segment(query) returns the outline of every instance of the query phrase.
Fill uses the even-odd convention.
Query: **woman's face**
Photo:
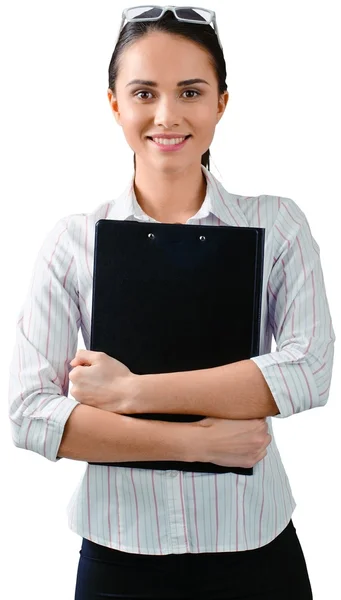
[[[206,52],[193,42],[180,37],[161,32],[151,32],[126,49],[122,55],[116,86],[116,98],[109,89],[108,95],[116,120],[122,128],[128,144],[136,154],[136,159],[156,169],[169,170],[183,169],[194,163],[200,164],[202,155],[207,151],[213,139],[215,128],[225,109],[228,99],[227,91],[219,97],[216,74]],[[174,137],[191,136],[179,150],[167,152],[159,148],[148,136],[154,136],[158,133],[173,133]],[[185,80],[201,78],[204,82],[177,85]],[[131,83],[137,79],[150,83]]]

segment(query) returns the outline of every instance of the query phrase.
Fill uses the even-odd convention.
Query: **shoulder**
[[[59,219],[66,224],[69,236],[73,238],[83,232],[85,234],[89,231],[93,231],[95,225],[98,220],[107,218],[109,212],[115,201],[111,199],[111,201],[104,202],[97,206],[94,210],[86,212],[69,214]]]
[[[263,194],[255,197],[239,196],[238,204],[243,211],[250,227],[260,227],[265,229],[265,246],[266,250],[273,258],[273,262],[276,263],[279,257],[287,256],[288,258],[295,255],[302,261],[313,262],[318,258],[320,251],[319,246],[313,236],[306,216],[304,212],[293,198]]]
[[[244,213],[251,227],[262,227],[270,231],[275,227],[283,227],[288,235],[295,235],[298,229],[306,219],[305,215],[296,202],[291,198],[266,194],[255,196],[236,196],[239,206]]]
[[[101,219],[105,219],[114,203],[112,200],[100,204],[93,211],[74,213],[70,213],[63,216],[56,222],[47,234],[43,243],[48,245],[57,244],[60,246],[64,246],[66,250],[69,248],[73,251],[89,246],[93,240],[96,222]]]
[[[67,214],[59,218],[47,232],[43,237],[39,254],[47,259],[49,258],[49,262],[55,262],[62,259],[65,260],[67,254],[71,256],[85,248],[89,249],[93,243],[95,223],[100,219],[106,218],[111,206],[113,205],[113,201],[109,201],[98,205],[93,211]]]

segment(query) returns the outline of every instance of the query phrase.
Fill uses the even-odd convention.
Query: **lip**
[[[160,138],[169,139],[186,137],[191,134],[185,134],[179,133],[173,132],[175,133],[166,133],[162,134],[160,133],[150,134],[146,137]]]
[[[165,152],[169,152],[176,151],[182,149],[190,138],[192,136],[188,137],[182,142],[178,144],[174,144],[170,145],[159,144],[152,139],[148,137],[147,139],[157,148],[161,151]],[[160,137],[165,137],[163,136],[157,136]],[[177,136],[180,137],[182,136]]]

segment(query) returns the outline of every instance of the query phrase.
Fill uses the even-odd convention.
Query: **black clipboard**
[[[265,229],[252,227],[218,226],[174,224],[100,219],[95,225],[94,266],[90,350],[104,352],[122,362],[134,373],[139,375],[193,370],[211,368],[257,356],[259,352]],[[93,464],[150,469],[175,470],[253,475],[253,468],[220,466],[213,463],[168,461],[88,462]],[[164,421],[193,422],[206,418],[200,415],[153,413],[138,413],[129,417]]]

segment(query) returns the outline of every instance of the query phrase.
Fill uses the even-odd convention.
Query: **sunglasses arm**
[[[216,17],[214,14],[213,19],[213,24],[215,32],[217,36],[218,41],[221,48],[222,48],[222,44],[220,38],[217,24]]]

